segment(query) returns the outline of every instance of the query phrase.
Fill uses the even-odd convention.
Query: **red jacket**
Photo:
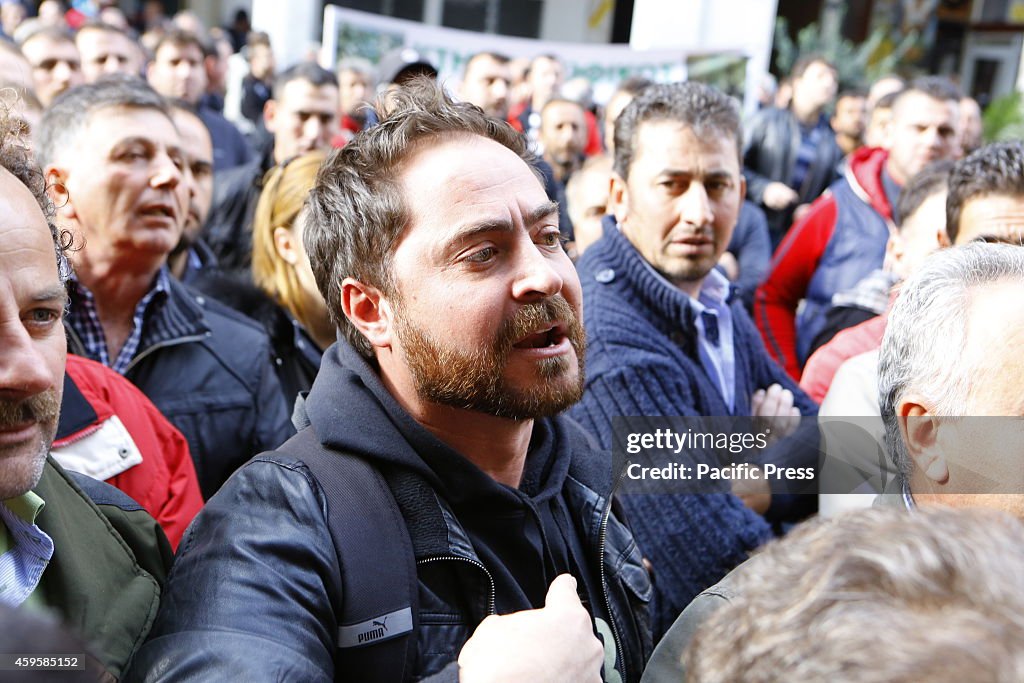
[[[799,386],[814,400],[819,404],[823,401],[840,366],[852,357],[880,348],[888,319],[886,313],[872,318],[852,327],[840,331],[828,342],[811,355],[804,368]]]
[[[766,278],[756,292],[754,306],[754,318],[770,354],[797,381],[801,377],[801,366],[798,351],[797,309],[802,299],[813,299],[811,290],[821,262],[834,238],[840,209],[845,209],[845,240],[858,239],[856,232],[866,228],[868,218],[882,226],[874,232],[887,233],[892,227],[892,211],[882,185],[881,174],[889,153],[879,148],[864,148],[851,155],[846,176],[832,185],[828,192],[812,204],[805,217],[791,228],[776,251]],[[864,234],[863,252],[878,252],[877,263],[869,267],[858,262],[842,276],[850,282],[847,287],[858,281],[875,267],[881,267],[885,244],[874,244],[875,237]],[[837,288],[834,280],[819,288],[831,290],[813,292],[821,301],[816,302],[816,308],[825,307]],[[837,193],[848,198],[842,207],[837,202]],[[830,269],[843,268],[838,264],[831,264]]]
[[[136,501],[158,521],[175,550],[187,527],[203,504],[194,467],[185,438],[132,383],[103,365],[68,353],[60,422],[51,455],[64,467],[103,480],[116,487]]]

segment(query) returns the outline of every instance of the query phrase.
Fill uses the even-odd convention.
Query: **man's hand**
[[[599,683],[604,651],[602,644],[594,635],[591,617],[576,594],[576,579],[565,573],[555,578],[548,590],[544,608],[517,612],[503,616],[493,615],[482,621],[461,651],[458,659],[460,683],[511,681],[532,681],[547,683],[581,681]]]
[[[799,196],[795,190],[780,182],[770,182],[764,189],[762,196],[762,201],[766,207],[776,210],[783,210],[798,201]]]
[[[767,437],[768,443],[772,443],[788,436],[794,432],[798,426],[801,415],[799,409],[794,406],[794,398],[792,392],[778,384],[772,384],[767,390],[759,389],[751,396],[751,413],[757,427],[770,430]]]

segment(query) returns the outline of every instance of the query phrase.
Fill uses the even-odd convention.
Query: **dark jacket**
[[[141,345],[125,374],[187,438],[204,498],[209,498],[232,472],[255,454],[276,447],[294,433],[280,385],[271,367],[269,343],[259,325],[218,302],[195,292],[171,278],[169,297],[147,320]],[[87,356],[81,340],[70,326],[66,326],[71,352]]]
[[[727,249],[736,258],[739,269],[739,276],[736,282],[740,295],[748,311],[752,310],[755,292],[767,271],[772,252],[771,240],[764,211],[750,200],[744,200],[733,234]]]
[[[119,677],[146,637],[156,616],[161,590],[172,560],[170,547],[158,524],[135,502],[113,487],[85,476],[66,472],[52,460],[48,460],[39,483],[33,490],[46,502],[35,523],[54,540],[54,554],[43,575],[47,603],[58,612],[63,622],[86,640],[92,652],[113,676]]]
[[[278,305],[261,290],[245,278],[217,270],[207,270],[196,275],[190,284],[196,289],[214,298],[262,325],[269,339],[275,371],[280,382],[287,406],[290,411],[299,392],[309,392],[319,368],[322,352],[305,330],[285,309]]]
[[[585,326],[588,338],[586,387],[582,401],[569,412],[596,435],[604,447],[612,447],[612,419],[622,416],[713,416],[750,415],[750,399],[753,392],[777,382],[791,391],[802,415],[817,415],[817,407],[769,357],[738,296],[731,298],[735,360],[735,406],[730,411],[715,383],[708,377],[699,357],[689,296],[659,280],[616,225],[613,217],[605,217],[603,237],[589,248],[577,264],[583,289]],[[653,564],[656,590],[655,635],[662,633],[693,598],[747,558],[749,552],[772,536],[768,523],[731,494],[709,493],[700,495],[660,494],[623,496],[623,501],[640,548]],[[782,516],[790,514],[773,504],[773,513]],[[794,461],[803,454],[792,452]]]
[[[219,113],[212,109],[204,107],[199,107],[197,114],[207,128],[210,134],[213,148],[213,163],[214,171],[218,172],[248,163],[255,156],[252,148],[237,128]]]
[[[214,253],[221,268],[225,270],[248,270],[251,263],[252,239],[252,221],[262,188],[264,175],[273,165],[272,147],[261,156],[254,158],[242,165],[216,174],[211,210],[204,228],[203,237]]]
[[[815,157],[801,186],[793,189],[799,194],[798,203],[782,211],[769,209],[763,205],[763,191],[770,182],[790,183],[801,142],[800,125],[791,110],[772,107],[758,111],[744,126],[744,141],[743,152],[744,174],[747,180],[747,197],[764,208],[774,244],[777,244],[790,225],[796,205],[809,203],[819,196],[839,175],[839,168],[843,155],[830,129],[819,140]]]
[[[335,640],[339,622],[330,605],[341,593],[339,564],[327,525],[325,493],[301,460],[278,453],[266,453],[247,464],[213,498],[190,529],[180,549],[168,590],[168,609],[161,612],[152,637],[137,660],[134,673],[140,680],[263,680],[345,681],[347,672],[335,669]],[[464,459],[462,478],[454,484],[435,472],[458,456],[400,409],[369,365],[349,346],[340,342],[329,349],[306,405],[312,428],[324,446],[362,457],[376,466],[413,476],[418,484],[398,494],[415,553],[418,582],[417,648],[412,679],[457,680],[457,655],[480,621],[504,604],[518,610],[536,606],[502,588],[521,557],[508,557],[511,567],[494,560],[494,548],[532,526],[526,514],[508,518],[493,512],[518,499],[525,511],[529,493],[505,487],[498,497],[461,486],[475,477]],[[587,437],[564,417],[536,421],[533,439],[554,438],[552,471],[559,471],[557,498],[585,552],[580,585],[595,585],[604,599],[592,607],[595,614],[610,615],[615,647],[606,642],[606,653],[617,652],[616,667],[624,681],[637,681],[651,646],[645,611],[651,587],[630,532],[609,512],[610,462],[591,451]],[[525,586],[526,578],[544,572],[543,561],[511,577]],[[478,531],[490,527],[495,545],[484,545]],[[474,506],[477,514],[465,514],[466,504]]]

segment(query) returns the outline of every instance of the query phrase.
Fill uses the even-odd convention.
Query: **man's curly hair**
[[[55,223],[56,209],[48,194],[44,175],[34,159],[27,136],[28,129],[26,124],[17,113],[20,96],[14,88],[2,88],[0,92],[0,165],[18,179],[31,192],[38,204],[47,222],[53,241],[59,276],[62,282],[66,282],[72,273],[66,253],[71,249],[73,239],[71,231],[59,228]]]

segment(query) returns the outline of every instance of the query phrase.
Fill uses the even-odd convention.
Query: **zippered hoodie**
[[[651,647],[646,611],[652,588],[630,532],[608,512],[611,460],[592,449],[586,434],[564,417],[536,420],[522,485],[518,490],[498,484],[419,425],[394,400],[373,368],[343,341],[328,349],[305,405],[305,413],[317,438],[326,448],[362,458],[381,471],[398,472],[414,484],[395,491],[412,541],[419,583],[414,679],[457,680],[457,655],[479,622],[489,614],[541,607],[549,583],[558,573],[573,573],[606,647],[623,681],[637,681]],[[346,680],[345,672],[334,667],[334,637],[338,624],[329,597],[341,593],[338,563],[327,524],[323,492],[301,460],[274,452],[259,456],[239,470],[209,502],[185,537],[170,579],[168,609],[160,612],[153,639],[138,658],[135,673],[142,680],[173,680],[187,672],[201,672],[204,677],[256,680]],[[383,529],[380,543],[391,543]]]

